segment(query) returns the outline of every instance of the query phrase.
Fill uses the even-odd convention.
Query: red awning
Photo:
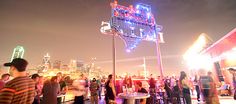
[[[232,48],[236,47],[236,28],[230,32],[223,37],[219,40],[213,44],[209,47],[202,51],[202,54],[207,54],[211,55],[212,58],[220,56],[221,54],[232,49]]]

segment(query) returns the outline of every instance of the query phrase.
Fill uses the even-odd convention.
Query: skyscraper
[[[50,57],[48,53],[45,55],[44,54],[43,61],[43,70],[45,71],[49,69],[51,65],[50,64]]]

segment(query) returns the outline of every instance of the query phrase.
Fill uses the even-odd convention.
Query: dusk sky
[[[104,21],[109,21],[111,14],[111,10],[110,3],[114,0],[0,0],[0,7],[0,63],[9,62],[13,51],[13,49],[18,45],[25,47],[25,53],[24,58],[30,62],[29,68],[33,68],[42,63],[43,56],[48,52],[51,57],[51,61],[57,60],[61,60],[63,64],[68,64],[71,59],[81,60],[86,63],[91,62],[91,58],[96,57],[96,65],[102,67],[104,71],[112,72],[112,37],[109,35],[105,35],[100,32],[101,22]],[[187,70],[184,66],[182,55],[197,38],[201,33],[205,33],[215,41],[216,41],[225,35],[236,27],[236,0],[119,0],[118,4],[127,6],[139,3],[144,3],[150,5],[153,13],[158,24],[163,26],[163,30],[165,43],[161,44],[161,49],[164,71],[164,75],[170,75],[175,74],[179,75],[179,70]],[[125,45],[121,39],[117,36],[116,40],[117,56],[117,73],[130,72],[133,74],[142,69],[141,64],[143,64],[142,57],[147,57],[147,68],[152,73],[159,75],[156,58],[156,47],[155,43],[142,41],[130,54],[125,51]]]

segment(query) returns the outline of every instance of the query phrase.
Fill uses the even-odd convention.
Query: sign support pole
[[[157,56],[158,68],[160,72],[160,76],[162,80],[164,76],[163,74],[163,70],[162,61],[161,59],[163,59],[161,57],[161,53],[159,41],[159,37],[158,39],[157,37],[156,42]]]
[[[113,60],[113,75],[114,81],[114,85],[116,85],[116,52],[115,39],[116,33],[113,32],[112,35],[112,46]]]

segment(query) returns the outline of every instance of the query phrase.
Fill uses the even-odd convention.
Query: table
[[[63,104],[65,101],[65,96],[67,95],[63,94],[59,94],[61,95],[57,95],[57,98],[60,98],[61,96],[62,100]],[[43,97],[43,95],[41,95],[40,98],[41,100]]]
[[[127,104],[135,104],[135,99],[142,99],[150,97],[150,95],[146,93],[139,93],[135,92],[133,93],[122,93],[118,94],[118,98],[119,97],[123,99],[127,99]]]

